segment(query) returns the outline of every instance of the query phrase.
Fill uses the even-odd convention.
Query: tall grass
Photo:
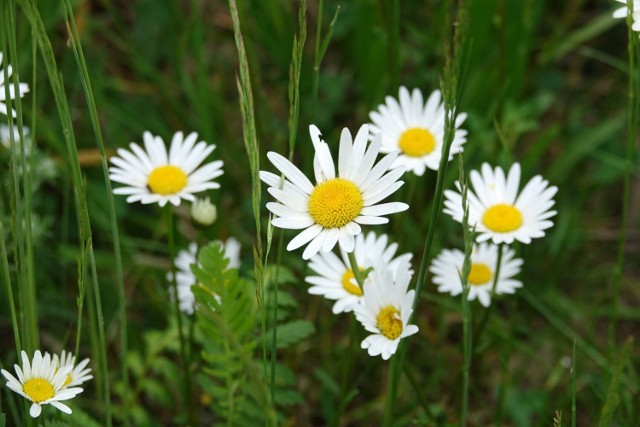
[[[92,320],[98,334],[97,340],[100,352],[92,356],[100,368],[99,370],[101,378],[97,382],[102,385],[102,395],[104,406],[104,423],[108,426],[112,426],[112,416],[110,386],[103,313],[96,267],[95,257],[92,246],[92,234],[86,198],[85,185],[81,172],[71,116],[62,78],[58,72],[53,50],[35,3],[29,0],[22,0],[20,3],[29,22],[34,31],[34,44],[38,45],[42,56],[58,111],[60,122],[63,127],[74,187],[74,193],[75,207],[78,219],[78,229],[81,243],[87,248],[95,311],[95,316]]]
[[[445,67],[442,74],[441,87],[445,108],[445,127],[441,158],[436,179],[435,190],[428,221],[427,234],[422,252],[422,256],[416,283],[416,294],[411,319],[415,316],[426,280],[426,271],[437,228],[436,227],[439,215],[441,211],[447,169],[451,146],[455,136],[455,125],[462,93],[462,87],[467,48],[464,44],[467,30],[468,14],[465,3],[458,9],[456,17],[458,22],[452,40],[445,42]],[[393,361],[389,369],[390,383],[385,406],[384,426],[391,425],[393,414],[402,368],[405,362],[407,341],[401,341],[397,356]]]
[[[612,311],[609,328],[609,340],[611,356],[615,355],[617,322],[620,290],[625,257],[629,218],[632,164],[633,156],[636,151],[640,109],[640,78],[638,74],[638,63],[640,56],[640,45],[636,32],[632,30],[633,21],[632,17],[634,2],[629,2],[629,14],[627,18],[628,36],[628,73],[627,130],[626,149],[624,161],[624,173],[622,194],[621,219],[618,238],[616,261],[611,280],[611,286],[613,295],[612,302]]]
[[[63,6],[67,21],[67,31],[72,41],[71,44],[80,74],[81,81],[89,109],[89,114],[99,152],[107,197],[106,196],[113,246],[115,266],[115,281],[119,300],[120,356],[121,360],[126,360],[128,349],[126,302],[124,284],[124,278],[120,240],[120,236],[108,168],[104,143],[96,105],[90,78],[75,19],[72,6],[69,0],[64,0]],[[78,331],[75,354],[79,360],[79,354],[80,336],[82,320],[82,303],[84,299],[84,262],[79,267],[79,277],[83,278],[79,283],[81,297],[79,299]],[[129,387],[127,367],[127,363],[121,363],[121,376],[123,383],[123,389],[127,392]],[[124,404],[123,422],[128,425],[128,405]],[[83,261],[86,255],[83,250]]]

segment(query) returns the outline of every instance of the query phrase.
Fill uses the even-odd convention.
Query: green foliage
[[[118,410],[114,411],[114,416],[123,423],[125,414],[129,416],[135,425],[158,425],[155,415],[144,410],[144,402],[150,402],[164,408],[174,408],[181,404],[184,397],[179,394],[181,373],[175,359],[178,352],[178,334],[175,326],[172,322],[166,330],[150,330],[145,332],[143,336],[143,350],[129,351],[125,362],[131,379],[129,382],[119,381],[115,384],[114,393],[119,397]]]
[[[255,352],[260,342],[258,331],[259,321],[253,283],[239,277],[237,269],[227,269],[228,262],[219,244],[213,243],[201,249],[198,258],[198,264],[191,267],[198,281],[193,288],[197,304],[197,326],[201,332],[202,355],[205,362],[204,375],[198,380],[210,397],[214,414],[227,425],[248,425],[252,423],[275,422],[276,413],[269,413],[269,392],[260,359],[256,359]],[[282,407],[300,403],[302,399],[298,392],[291,388],[295,383],[295,377],[290,370],[281,365],[276,365],[275,402]],[[308,337],[315,330],[308,321],[300,320],[278,325],[278,348],[288,347]],[[288,313],[294,299],[285,297],[281,299],[285,308],[280,313]],[[286,269],[281,268],[283,278],[294,277]],[[265,337],[272,337],[269,332]]]
[[[252,420],[259,421],[253,418],[261,413],[251,410],[254,404],[263,410],[262,414],[269,414],[268,393],[259,368],[253,359],[253,353],[258,343],[255,333],[257,322],[257,313],[254,297],[249,283],[238,276],[238,270],[226,268],[228,263],[219,244],[212,244],[201,249],[197,265],[191,266],[198,282],[193,289],[198,306],[197,311],[197,325],[202,334],[203,358],[206,363],[204,371],[213,380],[201,382],[211,396],[214,412],[227,425],[241,425]]]
[[[310,336],[315,332],[315,328],[313,324],[307,320],[296,320],[278,325],[278,333],[277,348],[281,349],[289,347],[299,342],[304,340]],[[269,340],[267,344],[270,344]]]
[[[629,337],[622,348],[611,379],[605,403],[602,409],[602,413],[599,422],[599,427],[606,427],[612,425],[613,415],[621,400],[619,389],[621,380],[621,374],[628,362],[634,341],[633,337]]]

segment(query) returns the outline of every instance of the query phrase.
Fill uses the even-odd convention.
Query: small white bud
[[[191,209],[191,215],[194,221],[199,224],[205,226],[209,226],[215,222],[217,218],[217,211],[216,206],[211,203],[209,198],[207,197],[203,199],[198,199],[192,204]]]

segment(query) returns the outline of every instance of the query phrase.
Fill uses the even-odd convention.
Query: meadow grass
[[[0,122],[21,130],[8,149],[0,144],[0,301],[0,367],[11,371],[21,352],[73,350],[78,360],[90,356],[93,378],[70,404],[74,413],[67,416],[46,405],[40,418],[32,419],[23,398],[4,387],[0,390],[0,425],[102,426],[109,425],[306,425],[640,426],[637,332],[640,321],[638,181],[640,167],[637,146],[639,112],[638,34],[610,15],[618,3],[577,0],[558,2],[532,0],[414,1],[385,0],[325,1],[82,1],[44,2],[8,0],[0,4],[0,48],[5,82],[29,82],[30,92],[13,102],[17,117],[0,115]],[[285,250],[295,233],[273,227],[259,170],[275,172],[265,153],[277,151],[312,177],[313,151],[307,127],[317,124],[335,157],[343,126],[355,133],[386,96],[397,97],[399,85],[420,88],[425,96],[441,88],[446,109],[445,154],[454,140],[456,115],[467,112],[465,153],[420,176],[404,174],[405,185],[389,199],[409,203],[409,211],[390,216],[390,224],[363,229],[388,233],[401,252],[413,252],[415,301],[412,321],[420,332],[403,340],[389,362],[359,348],[366,332],[350,313],[332,314],[332,302],[310,293],[305,278],[313,274],[299,250]],[[489,308],[467,299],[473,231],[442,214],[443,191],[468,178],[484,162],[506,168],[519,161],[524,182],[539,173],[556,186],[554,227],[530,244],[511,244],[524,262],[516,295],[495,295]],[[221,189],[206,192],[218,209],[218,219],[207,229],[193,224],[187,203],[171,208],[129,203],[112,192],[107,159],[147,130],[168,140],[175,131],[198,132],[201,140],[218,145],[211,157],[224,160]],[[175,255],[191,241],[199,241],[203,260],[196,299],[204,308],[193,315],[181,314],[166,272],[176,272]],[[427,267],[443,247],[464,249],[463,295],[439,294]],[[227,271],[216,246],[204,244],[233,236],[242,243],[239,274]],[[213,294],[233,300],[226,308]],[[12,64],[14,75],[8,78],[6,64]]]

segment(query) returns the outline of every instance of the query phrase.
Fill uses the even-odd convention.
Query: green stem
[[[9,304],[16,347],[16,352],[19,356],[22,349],[19,331],[19,327],[15,304],[14,300],[9,268],[8,257],[5,242],[5,235],[3,222],[0,218],[0,255],[4,274],[4,278],[3,280],[5,284],[7,293],[7,299]],[[4,210],[2,204],[2,199],[0,196],[0,212],[3,213],[2,218],[4,218]]]
[[[387,49],[387,62],[389,78],[389,82],[388,87],[396,91],[399,83],[399,71],[401,67],[400,48],[400,2],[397,0],[384,0],[383,3],[384,18],[388,40]]]
[[[572,422],[572,427],[576,427],[576,367],[576,340],[574,339],[573,343],[573,347],[571,365],[571,388],[572,398],[571,402]]]
[[[315,117],[317,108],[318,99],[319,77],[320,64],[321,60],[320,56],[321,34],[323,14],[323,0],[319,0],[318,5],[318,18],[316,31],[315,48],[313,71],[312,88],[312,100],[311,117]]]
[[[424,395],[423,389],[420,386],[412,370],[410,365],[404,365],[403,372],[407,378],[411,387],[417,398],[420,405],[423,409],[427,417],[431,422],[435,422],[436,418],[433,412],[430,407],[427,399]]]
[[[180,349],[184,374],[185,392],[185,402],[187,414],[190,424],[194,425],[192,405],[191,380],[189,362],[186,352],[186,342],[182,325],[182,317],[178,295],[175,260],[176,253],[175,248],[175,229],[174,218],[171,204],[167,204],[165,210],[168,227],[168,234],[170,254],[171,274],[171,283],[174,296],[173,298],[179,337]]]
[[[630,10],[628,16],[628,48],[629,68],[628,93],[627,138],[624,176],[623,181],[623,198],[621,210],[621,221],[618,240],[616,262],[611,281],[612,295],[612,307],[609,328],[609,348],[612,356],[616,349],[616,333],[622,272],[624,265],[624,255],[628,224],[628,218],[631,184],[632,161],[636,143],[638,128],[638,114],[640,114],[640,102],[637,91],[639,78],[637,74],[638,46],[638,36],[632,29],[631,15],[634,10]],[[634,2],[629,1],[629,5],[633,9]]]
[[[273,281],[273,307],[272,330],[271,359],[271,376],[270,385],[271,401],[275,403],[276,377],[277,342],[278,318],[278,304],[279,282],[279,270],[281,263],[281,259],[284,245],[283,241],[284,233],[280,233],[278,238],[277,247],[277,253],[275,271]]]
[[[340,420],[348,403],[347,399],[349,390],[349,379],[354,356],[354,349],[358,341],[357,337],[358,329],[358,323],[355,318],[355,316],[350,316],[349,339],[346,356],[343,360],[342,369],[342,377],[340,385],[340,393],[336,416],[333,420],[332,425],[336,427],[340,425]]]
[[[18,284],[23,291],[21,292],[22,302],[21,306],[24,336],[22,341],[29,354],[38,348],[39,338],[37,307],[35,287],[32,238],[31,237],[31,173],[27,166],[22,124],[22,111],[21,96],[16,96],[14,101],[17,114],[17,124],[10,113],[7,116],[10,130],[9,134],[11,146],[11,163],[13,191],[14,225],[17,246]],[[6,58],[7,63],[11,62],[11,57],[16,57],[17,50],[15,36],[15,7],[14,2],[6,2],[2,17],[3,27],[7,29],[6,33],[2,31],[2,46],[4,51],[10,53]],[[19,74],[18,61],[13,62],[13,74],[9,80],[8,73],[8,67],[3,67],[4,82],[11,82],[3,86],[5,99],[10,99],[9,90],[11,83],[17,87],[19,83]],[[19,141],[15,140],[13,136],[14,125],[18,125]],[[20,186],[20,176],[22,180],[22,192]],[[7,109],[12,110],[10,101]]]
[[[80,360],[79,350],[80,346],[82,330],[83,309],[86,292],[86,268],[87,242],[83,241],[81,248],[81,253],[78,259],[78,295],[76,303],[77,303],[77,314],[76,337],[74,354],[77,360]]]
[[[96,320],[96,327],[98,334],[97,340],[100,352],[100,358],[99,365],[101,370],[101,374],[103,378],[103,396],[106,414],[106,423],[108,427],[112,426],[112,412],[110,388],[107,350],[104,323],[104,319],[101,301],[100,288],[98,280],[96,263],[94,254],[92,250],[92,242],[90,237],[87,243],[87,248],[89,248],[89,262],[91,271]]]
[[[351,251],[353,252],[348,253],[348,258],[350,262],[351,269],[354,275],[356,281],[361,290],[363,289],[364,281],[366,278],[366,272],[364,272],[358,264],[355,255],[355,251]]]
[[[92,87],[85,59],[70,0],[64,0],[63,5],[66,13],[68,34],[73,42],[72,46],[77,65],[81,75],[81,80],[89,109],[90,117],[96,141],[100,152],[102,169],[105,182],[108,209],[114,252],[115,270],[115,278],[119,301],[118,311],[120,323],[120,345],[121,371],[124,392],[127,393],[129,389],[126,358],[128,353],[126,303],[123,274],[123,268],[119,233],[115,208],[102,134]],[[124,424],[128,425],[128,401],[125,394],[125,403],[123,409]]]
[[[479,342],[480,337],[484,330],[493,311],[494,304],[493,302],[494,298],[501,267],[502,262],[504,242],[498,245],[498,257],[494,276],[492,285],[491,294],[491,300],[492,302],[489,307],[485,310],[481,319],[473,335],[476,337],[476,342]]]

